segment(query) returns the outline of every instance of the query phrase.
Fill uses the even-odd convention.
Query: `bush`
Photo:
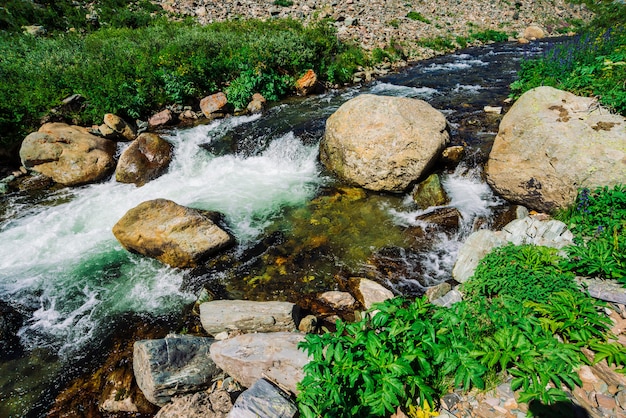
[[[500,31],[494,30],[488,29],[490,30],[486,30],[478,32],[471,32],[469,36],[470,40],[476,40],[480,41],[484,43],[491,42],[503,42],[508,41],[509,37],[506,33]]]
[[[623,85],[626,75],[626,29],[622,26],[612,29],[601,32],[589,32],[561,45],[555,47],[545,52],[543,57],[522,62],[518,80],[511,85],[512,97],[518,97],[525,92],[535,87],[546,85],[569,91],[579,95],[598,97],[601,103],[617,112],[626,115],[626,90]]]
[[[432,22],[421,14],[421,13],[413,11],[409,11],[406,16],[408,18],[412,20],[419,21],[423,22],[424,23],[429,24]]]
[[[257,91],[272,101],[288,93],[296,75],[312,68],[324,79],[334,83],[349,81],[357,65],[363,65],[365,57],[361,49],[339,43],[331,24],[325,21],[308,28],[296,21],[276,19],[268,22],[249,20],[200,26],[186,23],[157,24],[139,29],[123,28],[102,29],[85,35],[68,33],[42,39],[20,34],[0,34],[0,73],[4,77],[0,89],[0,142],[6,146],[16,143],[28,132],[36,128],[40,118],[67,96],[78,93],[86,98],[87,106],[76,114],[58,116],[71,118],[76,123],[88,124],[99,123],[104,113],[115,113],[128,118],[142,118],[169,103],[192,104],[205,95],[226,88],[232,102],[241,107]]]

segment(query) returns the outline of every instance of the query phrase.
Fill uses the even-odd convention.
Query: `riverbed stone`
[[[261,94],[257,93],[254,93],[251,100],[248,104],[246,108],[247,112],[254,114],[259,113],[263,111],[266,105],[267,101]]]
[[[241,300],[216,300],[200,304],[200,319],[203,327],[208,334],[215,335],[225,331],[259,332],[296,331],[296,323],[299,319],[300,311],[297,305],[289,302],[272,301],[264,302]]]
[[[305,96],[310,94],[314,91],[316,87],[318,82],[318,78],[316,73],[311,69],[310,69],[296,81],[295,86],[297,94],[300,95]]]
[[[200,101],[200,108],[205,117],[212,118],[225,112],[228,101],[226,96],[223,92],[219,92],[205,97]]]
[[[261,417],[284,418],[292,418],[297,415],[298,409],[294,402],[290,399],[290,395],[286,393],[275,385],[265,379],[259,379],[248,389],[243,392],[237,399],[232,409],[228,415],[229,418],[254,418]]]
[[[309,361],[308,355],[297,347],[300,342],[304,341],[304,334],[287,332],[244,334],[213,343],[210,350],[213,362],[243,386],[249,388],[259,379],[266,377],[277,383],[291,392],[297,395],[297,383],[301,381],[304,375],[303,368]]]
[[[174,116],[173,112],[169,109],[165,109],[155,114],[148,119],[148,123],[149,127],[154,128],[168,125],[174,122]]]
[[[172,145],[156,134],[152,133],[142,133],[122,152],[116,168],[115,176],[117,181],[123,183],[133,183],[138,186],[141,186],[153,179],[158,177],[166,171],[172,159]]]
[[[346,102],[327,119],[325,133],[320,145],[320,158],[323,164],[343,181],[374,191],[403,192],[414,182],[427,173],[449,141],[446,118],[443,114],[424,101],[416,99],[363,94]]]
[[[328,291],[319,295],[319,299],[324,303],[335,309],[349,309],[353,307],[357,300],[348,292],[334,291]]]
[[[155,416],[155,418],[225,418],[232,408],[233,404],[229,393],[225,390],[218,390],[214,392],[201,391],[181,396],[176,396],[171,399],[171,402],[163,406]]]
[[[452,273],[453,278],[460,283],[466,282],[473,274],[481,259],[493,249],[507,243],[506,239],[496,232],[488,230],[479,230],[469,235],[459,251]]]
[[[17,334],[24,321],[24,316],[16,310],[9,304],[3,301],[0,301],[0,359],[13,353],[20,350],[21,346],[19,338]]]
[[[370,309],[376,303],[380,303],[393,298],[394,296],[393,292],[376,282],[365,278],[354,277],[349,279],[350,284],[354,289],[354,293],[356,298],[366,309]]]
[[[488,182],[496,192],[506,199],[539,211],[550,212],[558,208],[563,208],[574,202],[579,188],[586,187],[591,189],[602,186],[612,186],[623,181],[626,171],[626,117],[612,113],[598,104],[596,98],[582,97],[546,86],[533,89],[523,94],[502,119],[485,170]]]
[[[115,156],[116,146],[114,142],[91,134],[86,128],[62,123],[48,123],[41,126],[38,131],[30,134],[23,140],[19,153],[23,166],[51,178],[57,183],[68,186],[72,186],[96,182],[111,174],[115,167]]]
[[[107,126],[117,134],[118,139],[126,141],[131,141],[135,139],[137,133],[135,128],[123,119],[117,115],[108,113],[104,115],[103,122]]]
[[[117,239],[127,250],[151,257],[171,266],[182,268],[197,266],[200,262],[219,251],[231,245],[234,241],[231,235],[215,223],[222,217],[219,213],[185,207],[166,199],[157,199],[144,202],[128,211],[113,227],[113,233]]]
[[[432,206],[441,206],[446,204],[448,200],[447,196],[443,188],[438,174],[433,173],[424,180],[417,184],[413,190],[412,195],[414,201],[420,209],[426,209]]]
[[[156,405],[162,406],[170,402],[172,397],[206,389],[220,372],[210,355],[209,349],[215,341],[211,338],[171,334],[162,339],[152,340],[142,340],[135,342],[133,354],[133,368],[137,384],[149,401]]]

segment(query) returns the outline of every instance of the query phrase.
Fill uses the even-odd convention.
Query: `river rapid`
[[[38,193],[4,195],[0,203],[0,299],[17,309],[26,318],[18,334],[22,349],[0,359],[0,417],[45,416],[58,393],[75,377],[95,370],[110,350],[113,338],[131,338],[129,328],[141,324],[180,333],[182,312],[194,303],[201,291],[210,297],[301,301],[305,305],[316,292],[342,288],[342,280],[351,276],[370,277],[388,286],[398,294],[417,296],[427,287],[448,280],[459,246],[474,228],[488,225],[509,207],[483,182],[481,165],[486,159],[501,116],[484,113],[484,106],[502,106],[523,56],[539,54],[549,43],[505,43],[473,48],[422,62],[407,69],[371,83],[306,98],[292,98],[259,115],[226,118],[191,128],[170,130],[163,135],[174,147],[174,158],[167,174],[139,188],[110,180],[98,184]],[[451,125],[451,145],[466,145],[466,156],[457,168],[437,167],[451,204],[462,214],[462,226],[453,232],[434,229],[415,218],[435,208],[417,210],[408,195],[389,195],[367,192],[337,183],[318,162],[318,148],[326,118],[344,102],[362,93],[420,98],[443,112]],[[222,212],[238,246],[193,271],[171,268],[124,250],[111,233],[112,227],[127,211],[143,201],[162,197],[186,206]],[[416,227],[428,231],[424,234],[415,234]]]

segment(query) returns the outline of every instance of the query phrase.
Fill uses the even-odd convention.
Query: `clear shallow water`
[[[0,299],[17,308],[26,318],[19,335],[26,353],[0,362],[0,416],[42,416],[61,385],[58,380],[82,372],[81,362],[98,352],[98,343],[113,333],[120,333],[115,318],[131,313],[150,318],[175,315],[195,299],[198,285],[218,281],[229,296],[257,298],[293,298],[296,292],[314,292],[336,287],[333,277],[339,269],[384,279],[397,293],[415,294],[427,286],[447,280],[459,247],[478,219],[487,222],[502,204],[482,181],[479,163],[486,157],[498,120],[486,118],[481,109],[486,105],[499,105],[506,95],[520,56],[540,51],[541,46],[497,45],[434,59],[361,88],[357,87],[304,99],[293,99],[269,110],[263,117],[235,117],[172,133],[166,138],[173,144],[176,154],[167,174],[139,188],[110,181],[27,199],[16,195],[3,197],[0,224]],[[468,144],[469,155],[457,171],[442,171],[443,184],[454,206],[462,213],[463,224],[457,233],[432,232],[427,246],[403,244],[416,239],[405,234],[413,226],[424,226],[414,218],[424,211],[417,211],[405,196],[387,196],[344,189],[325,173],[316,159],[325,119],[346,100],[363,93],[421,98],[444,112],[450,121],[453,144]],[[127,211],[143,201],[164,197],[186,206],[222,212],[239,245],[234,251],[232,264],[210,266],[206,272],[188,273],[124,251],[110,230]],[[372,270],[371,256],[379,251],[378,259],[395,266],[389,279]],[[278,242],[240,261],[272,231],[280,235]],[[189,279],[197,286],[184,286]]]

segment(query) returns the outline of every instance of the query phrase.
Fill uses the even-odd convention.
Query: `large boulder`
[[[128,211],[113,227],[113,233],[118,240],[127,250],[151,257],[174,267],[193,267],[209,256],[233,243],[231,235],[214,223],[219,219],[220,214],[213,212],[184,207],[166,199],[157,199],[144,202]]]
[[[417,99],[381,96],[365,94],[345,102],[327,121],[325,134],[320,145],[320,158],[323,164],[344,181],[375,191],[402,192],[412,183],[424,175],[429,168],[439,157],[449,140],[445,116],[427,103]]]
[[[278,383],[293,393],[297,393],[297,383],[301,381],[304,376],[303,368],[309,361],[308,356],[302,351],[297,348],[298,344],[304,340],[304,335],[299,333],[281,332],[265,333],[245,334],[213,343],[210,350],[212,358],[215,364],[231,376],[244,387],[251,387],[259,379],[266,377]]]
[[[595,99],[578,96],[549,87],[539,87],[527,92],[517,101],[503,118],[486,166],[487,180],[494,190],[508,200],[542,211],[550,211],[565,207],[574,201],[579,188],[586,187],[611,186],[624,181],[626,173],[626,118],[612,113],[597,104]]]
[[[142,133],[121,154],[116,170],[115,174],[117,182],[128,183],[133,183],[140,187],[150,180],[160,176],[168,167],[172,157],[172,146],[166,141],[157,135],[152,133]]]
[[[112,141],[90,134],[86,128],[60,123],[49,123],[41,126],[39,131],[29,134],[22,143],[20,151],[21,162],[24,166],[51,178],[57,183],[68,186],[84,184],[100,180],[112,173],[115,167],[115,160],[116,144]]]
[[[217,300],[200,304],[200,318],[203,328],[212,336],[224,331],[261,332],[295,331],[299,312],[298,308],[294,303],[275,301],[261,302],[241,300]]]
[[[209,338],[181,335],[169,335],[165,338],[156,340],[141,340],[134,343],[133,360],[133,368],[137,384],[148,400],[156,405],[162,406],[168,403],[173,397],[200,391],[209,387],[213,379],[221,372],[212,360],[208,350],[215,340]]]

